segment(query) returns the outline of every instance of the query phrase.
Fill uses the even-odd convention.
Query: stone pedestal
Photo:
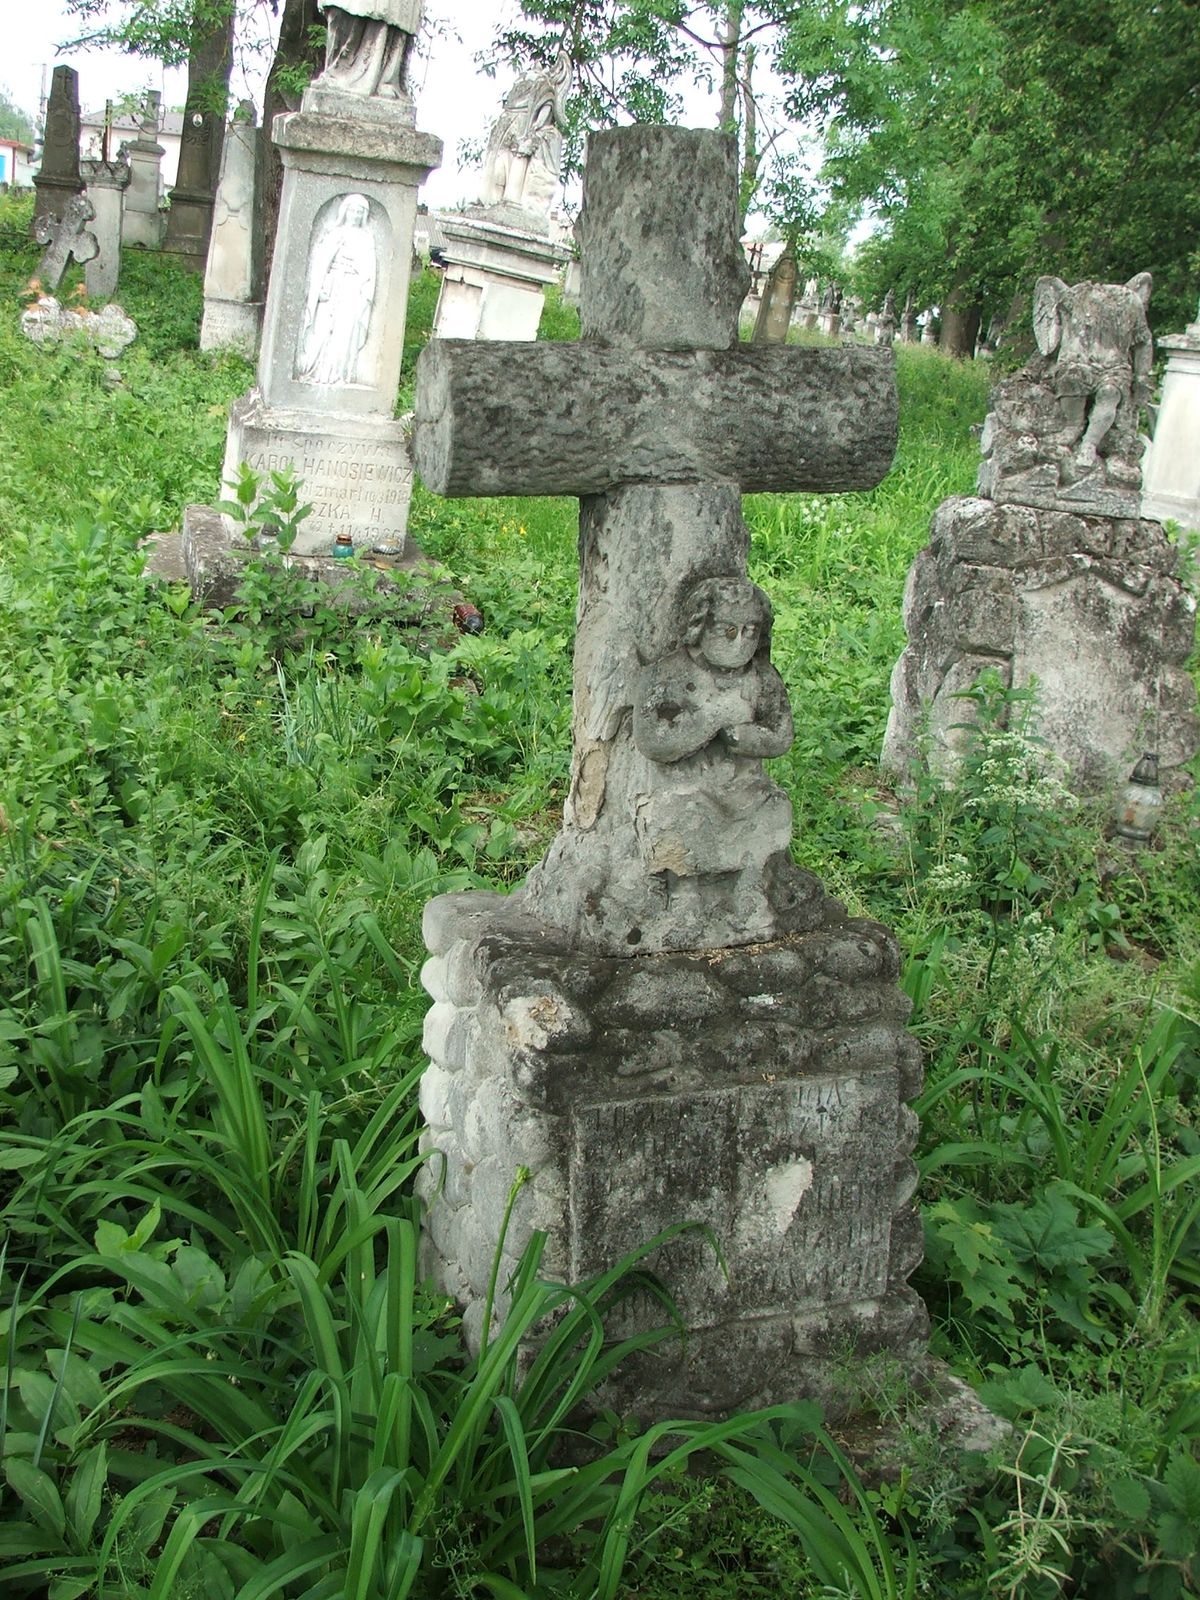
[[[98,254],[85,264],[85,280],[88,297],[93,300],[108,300],[115,294],[119,279],[122,236],[122,205],[124,193],[130,182],[130,167],[123,161],[86,160],[81,163],[81,171],[87,186],[87,195],[95,213],[91,228],[98,244]]]
[[[1153,440],[1145,460],[1141,515],[1160,521],[1172,520],[1190,529],[1200,529],[1200,318],[1184,335],[1167,337],[1158,341],[1159,347],[1167,352],[1167,366]]]
[[[473,214],[442,217],[445,266],[433,331],[438,338],[528,341],[535,339],[543,308],[545,287],[554,282],[570,254],[569,249],[482,211]]]
[[[124,196],[123,217],[123,240],[126,245],[158,250],[162,246],[167,216],[161,205],[161,169],[164,147],[157,142],[161,97],[158,91],[149,91],[140,121],[138,137],[123,146],[130,170],[130,180]]]
[[[574,1283],[599,1274],[662,1230],[693,1223],[645,1263],[667,1283],[688,1334],[622,1369],[603,1401],[644,1418],[707,1417],[808,1396],[836,1406],[846,1356],[885,1348],[906,1360],[922,1353],[927,1326],[926,1310],[906,1282],[921,1256],[920,1219],[913,1205],[916,1120],[905,1104],[920,1089],[920,1050],[902,1027],[909,1005],[897,986],[899,954],[891,934],[875,923],[851,919],[831,900],[811,931],[760,946],[619,958],[563,950],[562,939],[524,913],[520,899],[468,893],[432,901],[423,931],[432,956],[421,978],[435,1002],[424,1030],[430,1065],[420,1087],[428,1159],[420,1182],[427,1207],[426,1268],[463,1309],[468,1343],[478,1349],[487,1290],[509,1190],[521,1165],[529,1170],[505,1240],[498,1281],[502,1290],[534,1229],[548,1233],[544,1273]],[[614,1338],[665,1324],[662,1304],[643,1293],[621,1305],[608,1328]]]
[[[393,419],[402,355],[418,186],[440,159],[441,142],[410,127],[403,108],[357,99],[357,121],[312,111],[305,109],[276,118],[274,136],[285,163],[277,248],[264,321],[258,388],[233,408],[226,460],[227,477],[242,458],[264,466],[295,463],[315,508],[296,545],[298,554],[326,549],[338,531],[350,531],[356,544],[404,543],[412,470],[403,425]]]
[[[261,132],[253,123],[252,106],[226,129],[204,284],[204,310],[200,336],[200,349],[231,348],[253,360],[257,350],[262,313],[263,239],[259,201],[261,190]]]
[[[971,736],[972,703],[962,697],[989,667],[1007,683],[1021,688],[1035,678],[1040,688],[1036,731],[1068,766],[1074,787],[1101,792],[1125,780],[1144,749],[1158,752],[1163,788],[1176,789],[1189,782],[1185,769],[1200,744],[1195,685],[1186,667],[1195,642],[1195,603],[1175,575],[1179,554],[1154,521],[1074,515],[971,497],[954,497],[942,503],[934,517],[929,545],[919,553],[909,575],[903,609],[909,642],[892,675],[892,705],[882,757],[883,767],[904,780],[921,753],[942,776],[951,776]]]

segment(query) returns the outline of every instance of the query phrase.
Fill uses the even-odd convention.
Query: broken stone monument
[[[747,577],[743,491],[842,491],[879,482],[895,450],[896,401],[891,353],[855,348],[738,344],[737,321],[749,274],[738,240],[734,141],[716,133],[638,126],[591,136],[581,217],[582,339],[577,345],[432,342],[419,359],[414,453],[428,487],[447,495],[579,495],[580,587],[574,670],[573,775],[560,834],[524,886],[511,895],[443,895],[425,909],[428,1069],[422,1083],[426,1267],[462,1308],[467,1339],[478,1349],[501,1222],[518,1167],[529,1169],[506,1234],[497,1282],[502,1287],[534,1230],[546,1230],[545,1274],[585,1281],[665,1229],[692,1223],[648,1259],[677,1305],[687,1335],[620,1372],[610,1402],[644,1417],[713,1415],[808,1394],[835,1401],[846,1355],[882,1349],[913,1359],[924,1349],[926,1312],[906,1282],[922,1253],[911,1157],[921,1056],[907,1032],[896,942],[880,924],[853,918],[790,860],[791,806],[761,765],[793,742],[792,709],[771,657],[771,602]],[[658,1326],[668,1318],[646,1294],[623,1305],[610,1333]]]
[[[1162,522],[1171,520],[1188,529],[1200,530],[1200,309],[1195,320],[1182,335],[1168,335],[1157,342],[1167,353],[1167,364],[1151,447],[1145,459],[1141,515]]]
[[[58,288],[71,258],[84,266],[98,255],[99,247],[95,233],[89,228],[95,217],[94,207],[84,192],[67,197],[62,215],[46,212],[35,224],[34,238],[46,247],[35,274],[43,289],[52,290]]]
[[[22,334],[35,344],[51,344],[63,341],[92,346],[107,360],[115,360],[137,336],[137,326],[119,305],[111,302],[96,312],[87,307],[63,307],[54,296],[43,295],[21,315]]]
[[[201,349],[230,348],[252,360],[257,351],[262,311],[263,237],[260,201],[262,186],[262,145],[252,102],[243,100],[225,134],[204,283],[204,309],[199,341]]]
[[[80,110],[77,72],[69,66],[59,66],[53,70],[50,94],[47,102],[40,169],[33,177],[36,197],[30,235],[38,242],[45,243],[42,233],[51,218],[61,219],[74,199],[83,196],[84,184],[80,169]]]
[[[1181,787],[1200,739],[1195,687],[1186,667],[1195,639],[1195,604],[1178,577],[1179,552],[1156,523],[1140,517],[1138,406],[1151,355],[1146,315],[1150,277],[1143,273],[1125,286],[1038,280],[1033,317],[1039,352],[1020,372],[997,383],[983,434],[978,496],[949,498],[935,512],[930,541],[910,569],[903,606],[908,643],[893,673],[891,711],[881,763],[903,780],[918,760],[951,777],[972,735],[973,702],[962,697],[989,667],[1009,686],[1038,685],[1037,732],[1066,765],[1076,789],[1101,792],[1126,781],[1143,752],[1156,753],[1164,789]]]
[[[125,160],[84,160],[79,164],[85,181],[87,197],[93,211],[91,230],[96,239],[97,251],[85,264],[85,282],[88,295],[92,300],[109,300],[116,292],[119,280],[122,237],[122,207],[124,194],[130,181],[130,168]]]
[[[925,320],[921,328],[920,341],[921,345],[934,346],[938,343],[935,325],[934,311],[930,310],[925,313]]]
[[[571,251],[550,238],[550,209],[560,181],[566,101],[572,74],[570,58],[561,53],[553,69],[532,71],[514,84],[490,133],[485,159],[481,201],[463,213],[442,217],[444,272],[433,326],[436,337],[524,341],[536,338],[547,284],[555,282]]]
[[[328,28],[324,71],[305,89],[300,111],[276,117],[272,134],[285,166],[277,238],[266,303],[256,386],[231,407],[223,479],[234,482],[243,461],[261,475],[293,467],[303,480],[303,499],[313,507],[292,550],[299,556],[330,555],[339,535],[347,535],[355,548],[385,548],[397,557],[404,554],[412,473],[405,423],[393,417],[402,358],[418,186],[441,159],[441,141],[417,131],[408,80],[409,57],[421,16],[421,0],[349,0],[326,8]],[[184,555],[189,570],[212,572],[222,546],[240,546],[241,534],[210,508],[191,507],[185,516]]]
[[[161,112],[161,94],[157,91],[148,91],[138,116],[139,131],[136,138],[122,144],[121,149],[129,164],[130,180],[124,194],[123,215],[123,241],[126,245],[158,250],[162,246],[166,224],[166,214],[162,207],[160,168],[165,151],[158,140]]]

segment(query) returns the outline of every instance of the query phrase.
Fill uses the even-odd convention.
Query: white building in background
[[[8,139],[0,139],[0,183],[17,187],[28,187],[32,184],[33,164],[33,147],[22,142]]]

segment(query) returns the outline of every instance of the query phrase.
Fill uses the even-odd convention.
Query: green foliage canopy
[[[21,141],[32,145],[34,136],[32,122],[28,115],[12,101],[10,97],[4,90],[0,88],[0,139],[9,139]]]
[[[793,117],[821,117],[828,129],[825,177],[834,201],[851,212],[874,212],[884,226],[866,254],[868,289],[911,283],[924,303],[960,299],[999,308],[1040,273],[1122,280],[1145,268],[1155,273],[1157,315],[1176,320],[1190,300],[1200,249],[1200,95],[1200,9],[1194,0],[1164,0],[1150,8],[1136,0],[1112,0],[1102,8],[1077,0],[906,0],[813,0],[794,11],[779,58],[792,86],[787,104]]]

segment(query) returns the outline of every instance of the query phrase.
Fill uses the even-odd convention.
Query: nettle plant
[[[230,485],[233,498],[219,501],[216,508],[230,519],[250,543],[287,553],[293,546],[303,523],[313,509],[312,504],[301,504],[302,482],[293,467],[270,471],[266,480],[245,461],[238,465],[236,481]]]
[[[1038,734],[1038,686],[1010,687],[992,670],[961,696],[973,712],[962,721],[972,734],[952,782],[923,769],[904,814],[916,893],[961,935],[981,937],[992,945],[992,961],[1001,948],[1021,948],[1036,966],[1049,960],[1060,935],[1078,930],[1092,947],[1120,939],[1120,909],[1104,897],[1099,849],[1102,831],[1095,808],[1068,788],[1064,765]]]

